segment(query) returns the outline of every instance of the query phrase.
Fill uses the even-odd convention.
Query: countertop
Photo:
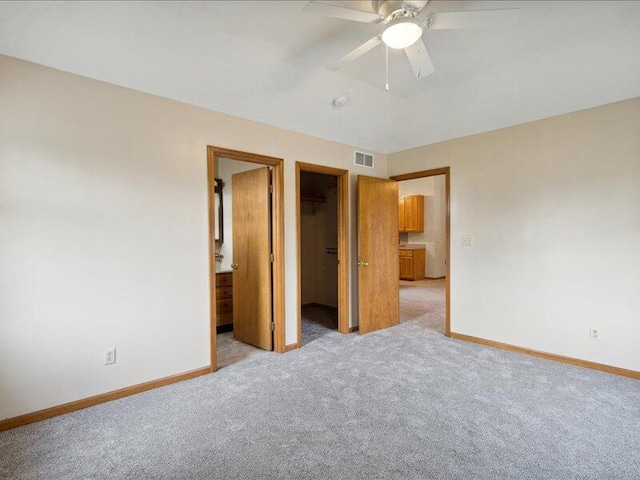
[[[425,249],[425,244],[400,244],[399,247],[400,250],[416,250]]]
[[[216,274],[221,273],[231,273],[234,271],[230,268],[228,267],[224,267],[223,269],[222,265],[216,264],[215,268],[215,272]]]

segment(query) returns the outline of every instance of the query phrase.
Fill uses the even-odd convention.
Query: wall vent
[[[372,168],[374,167],[374,159],[373,155],[358,151],[354,151],[354,161],[355,165],[357,165]]]

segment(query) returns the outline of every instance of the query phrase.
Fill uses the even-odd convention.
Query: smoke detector
[[[345,106],[349,101],[349,99],[345,96],[339,96],[333,100],[332,104],[334,108],[339,109]]]

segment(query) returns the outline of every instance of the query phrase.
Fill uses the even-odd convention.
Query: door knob
[[[364,261],[358,261],[358,266],[368,266],[368,262]]]
[[[236,269],[238,268],[238,264],[234,263],[232,265],[231,263],[231,268],[235,270]]]

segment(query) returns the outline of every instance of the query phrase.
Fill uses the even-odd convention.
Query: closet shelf
[[[306,196],[302,196],[301,199],[301,201],[306,202],[321,203],[325,203],[326,201],[327,200],[323,197],[316,197]]]
[[[326,202],[326,200],[324,197],[314,196],[301,196],[300,198],[302,202],[307,202],[312,204],[312,210],[314,216],[315,214],[317,205]]]

